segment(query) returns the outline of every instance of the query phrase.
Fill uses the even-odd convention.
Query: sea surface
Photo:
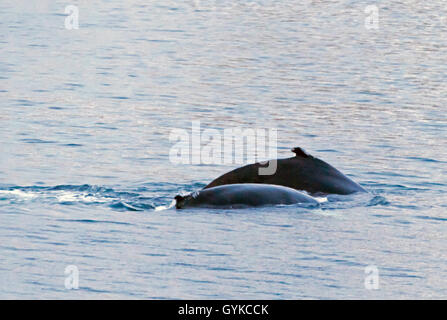
[[[447,293],[447,10],[446,1],[275,1],[271,0],[112,1],[0,1],[0,299],[446,299]],[[291,148],[298,146],[334,166],[369,191],[365,194],[323,197],[316,208],[286,206],[233,210],[172,208],[174,195],[199,190],[214,178],[242,164],[175,163],[170,155],[176,142],[171,139],[176,129],[191,133],[193,124],[221,133],[230,128],[277,130],[277,158],[292,157]]]

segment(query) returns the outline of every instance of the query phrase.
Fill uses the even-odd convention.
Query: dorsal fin
[[[308,153],[306,153],[303,149],[299,147],[296,147],[291,150],[291,151],[295,153],[296,157],[302,157],[306,158],[311,157]]]

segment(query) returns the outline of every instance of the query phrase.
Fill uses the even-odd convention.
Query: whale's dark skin
[[[282,186],[262,184],[230,184],[201,190],[192,194],[184,196],[178,195],[175,197],[177,209],[198,207],[201,208],[233,208],[256,207],[272,205],[278,205],[304,204],[307,206],[314,206],[319,205],[317,201],[311,197],[294,189]]]
[[[327,163],[306,153],[300,148],[294,148],[295,157],[284,159],[278,159],[275,173],[271,175],[259,175],[259,168],[267,167],[267,164],[263,164],[257,163],[244,166],[231,171],[217,178],[206,186],[205,189],[228,184],[257,183],[279,185],[305,191],[312,195],[319,195],[336,194],[345,195],[360,192],[367,192],[361,186]]]

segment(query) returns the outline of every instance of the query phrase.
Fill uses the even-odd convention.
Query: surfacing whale
[[[299,190],[305,191],[312,195],[319,195],[336,194],[345,195],[360,192],[367,192],[364,188],[327,163],[306,153],[301,148],[297,147],[291,150],[295,153],[295,157],[276,160],[276,169],[274,173],[269,175],[259,175],[260,169],[267,167],[267,164],[256,163],[244,166],[231,171],[217,178],[207,185],[204,189],[212,188],[218,186],[230,184],[256,183],[263,184],[270,184],[284,186]]]
[[[244,184],[230,184],[204,189],[185,196],[178,195],[175,197],[177,209],[197,207],[206,208],[235,208],[256,207],[274,205],[280,205],[303,204],[306,206],[317,206],[318,202],[310,196],[291,188],[282,186],[265,184],[253,184],[248,183]]]

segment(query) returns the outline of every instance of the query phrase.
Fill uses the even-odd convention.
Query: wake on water
[[[172,197],[180,190],[186,193],[202,188],[205,184],[194,183],[189,185],[178,185],[167,183],[166,184],[148,185],[131,188],[118,188],[114,187],[90,185],[86,184],[82,185],[62,185],[50,187],[36,186],[12,186],[0,188],[0,206],[9,205],[17,205],[23,203],[46,204],[68,206],[78,205],[95,206],[100,206],[108,208],[114,211],[161,211],[175,208],[175,202]],[[325,210],[344,209],[349,208],[381,205],[385,205],[389,204],[384,195],[372,193],[362,193],[350,195],[329,195],[325,197],[318,197],[314,198],[319,202],[318,208]]]

